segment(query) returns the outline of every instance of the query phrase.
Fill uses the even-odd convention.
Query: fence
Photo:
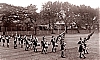
[[[35,31],[8,31],[4,34],[9,35],[15,35],[17,33],[21,35],[31,35],[32,34],[33,36]],[[49,35],[53,32],[52,31],[46,30],[37,30],[36,33],[36,35],[41,35],[41,36],[45,35]],[[78,33],[77,30],[67,30],[67,34],[77,34]],[[80,32],[80,34],[85,34],[89,33],[89,30],[79,30]],[[55,30],[53,31],[55,34],[59,34],[65,30]],[[0,32],[1,36],[3,33],[4,32]],[[95,32],[99,32],[97,29]],[[92,29],[91,32],[93,31]]]

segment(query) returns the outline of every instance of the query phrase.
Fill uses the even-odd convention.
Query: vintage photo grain
[[[0,0],[0,60],[100,60],[100,45],[99,47],[100,41],[99,43],[100,38],[99,34],[100,34],[99,30],[100,26],[99,27],[100,21],[100,7],[99,0]]]

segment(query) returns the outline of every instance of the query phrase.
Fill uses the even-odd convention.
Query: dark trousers
[[[84,54],[83,55],[81,51],[80,53],[80,56],[78,57],[82,58],[82,55],[85,59],[86,58]]]
[[[29,49],[28,44],[26,44],[25,49],[25,51],[28,51],[28,47]]]
[[[43,53],[47,54],[47,50],[48,48],[43,47],[42,49],[42,53],[45,52]]]
[[[23,48],[23,44],[21,44],[21,48]]]
[[[3,46],[4,48],[4,44],[5,44],[3,41]]]
[[[7,43],[7,47],[9,47],[9,43]]]
[[[64,50],[61,50],[61,57],[64,57]]]
[[[14,49],[16,49],[17,45],[17,41],[14,41]]]
[[[52,51],[53,53],[54,51],[54,49],[56,53],[56,49],[54,45],[53,44]]]
[[[14,44],[14,49],[16,49],[17,48],[17,44]]]
[[[19,40],[19,44],[20,46],[20,42]]]
[[[23,40],[22,40],[18,42],[21,42],[21,48],[23,48]]]
[[[42,49],[42,53],[45,52],[45,48],[43,46]]]
[[[37,52],[37,49],[35,45],[32,47],[34,48],[34,52]]]

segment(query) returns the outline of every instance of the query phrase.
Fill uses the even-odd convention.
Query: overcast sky
[[[99,0],[0,0],[0,3],[4,3],[11,4],[17,6],[21,6],[25,7],[31,4],[36,5],[37,5],[38,10],[36,11],[39,12],[43,3],[50,1],[55,2],[53,1],[57,1],[66,2],[66,1],[72,4],[77,5],[82,5],[83,4],[87,6],[91,6],[92,8],[96,8],[100,7],[100,5]]]

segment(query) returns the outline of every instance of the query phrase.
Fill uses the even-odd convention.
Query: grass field
[[[100,45],[99,38],[99,33],[94,33],[94,34],[90,39],[88,42],[89,51],[88,49],[89,53],[90,54],[85,54],[86,58],[87,59],[80,59],[79,56],[78,50],[78,46],[77,42],[78,42],[80,37],[85,38],[83,37],[87,37],[88,34],[66,34],[65,37],[65,42],[67,43],[66,48],[65,54],[66,58],[62,58],[60,57],[61,55],[60,48],[59,46],[56,53],[52,53],[51,50],[51,46],[49,46],[48,51],[48,53],[46,54],[41,54],[41,49],[40,45],[38,48],[38,52],[37,53],[33,52],[34,51],[29,49],[29,51],[25,51],[24,48],[20,48],[20,46],[19,44],[17,49],[14,49],[13,46],[13,39],[10,40],[10,46],[8,49],[5,44],[5,47],[0,46],[0,60],[99,60],[100,59],[99,56],[100,58],[99,54],[100,50],[99,49],[99,43]],[[47,41],[50,41],[51,37],[52,36],[47,35],[49,36],[46,36]],[[42,39],[42,36],[37,36],[39,40],[39,43]],[[54,36],[56,36],[55,34]]]

